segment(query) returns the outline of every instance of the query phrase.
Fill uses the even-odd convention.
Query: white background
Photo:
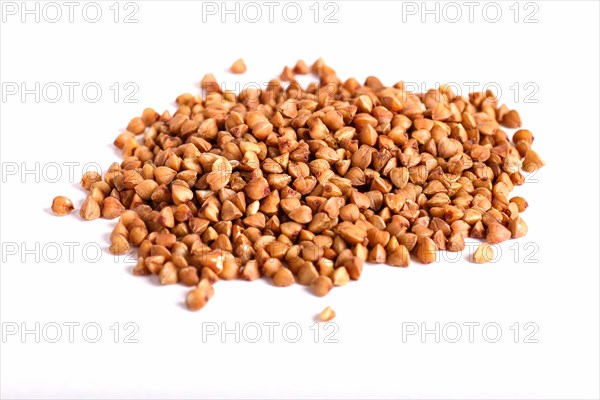
[[[301,2],[302,18],[295,24],[286,21],[277,7],[271,24],[264,4],[261,22],[220,22],[220,15],[203,15],[202,2],[137,1],[136,24],[123,23],[124,16],[135,9],[121,4],[117,24],[111,2],[99,2],[103,13],[98,23],[89,23],[81,16],[82,2],[75,11],[73,24],[68,21],[68,8],[59,2],[63,15],[59,23],[46,22],[55,15],[48,7],[37,23],[31,14],[23,24],[20,15],[2,14],[0,67],[3,86],[1,109],[1,316],[3,332],[0,358],[1,398],[196,398],[200,397],[371,398],[599,398],[598,122],[599,10],[598,2],[497,3],[503,13],[495,24],[493,8],[483,15],[481,2],[470,21],[466,4],[457,2],[463,18],[453,24],[454,10],[439,2],[440,22],[431,14],[421,23],[422,3],[337,1],[336,23],[324,23],[324,3],[316,24],[310,2]],[[67,195],[80,207],[86,193],[77,185],[84,165],[90,161],[105,168],[121,157],[110,144],[127,123],[147,106],[173,110],[173,100],[183,92],[198,93],[198,81],[208,71],[235,88],[235,82],[266,82],[301,57],[309,63],[321,55],[343,78],[376,75],[389,85],[401,80],[430,86],[444,82],[495,84],[502,89],[501,100],[520,111],[524,124],[536,136],[534,147],[548,164],[514,193],[526,197],[531,207],[523,214],[530,228],[526,238],[501,244],[497,262],[484,265],[469,264],[467,250],[456,263],[447,259],[425,266],[414,262],[407,270],[377,265],[366,266],[362,279],[332,291],[326,298],[315,298],[304,287],[276,288],[265,282],[219,282],[210,304],[198,314],[187,311],[183,302],[187,287],[160,287],[154,280],[132,276],[132,260],[116,259],[105,250],[114,221],[83,222],[76,212],[66,218],[53,217],[48,210],[55,195]],[[263,325],[262,339],[257,343],[216,335],[202,339],[207,322],[233,328],[235,323]],[[328,304],[337,311],[335,343],[325,343],[323,325],[315,344],[313,318]],[[24,83],[32,90],[37,82],[63,84],[62,99],[52,104],[55,92],[9,96],[5,89]],[[440,324],[440,343],[433,334],[402,337],[408,326],[421,328],[423,322],[429,330]],[[299,325],[303,335],[297,343],[289,343],[280,329],[286,322]],[[250,71],[241,77],[226,74],[227,67],[238,57],[244,57]],[[80,89],[90,81],[103,89],[96,104],[83,97]],[[35,335],[7,334],[13,327],[33,329],[38,322],[42,333],[38,344]],[[86,341],[96,335],[92,328],[85,337],[80,329],[87,323],[99,324],[103,334],[96,344]],[[133,337],[138,343],[125,343],[127,321],[140,328]],[[484,335],[481,328],[487,323],[497,324],[503,333],[495,344],[493,328]],[[134,103],[124,102],[129,81],[138,87]],[[64,81],[79,83],[71,103]],[[280,323],[270,344],[265,323]],[[62,338],[52,344],[54,322],[62,327]],[[465,323],[479,323],[471,344]],[[448,343],[455,336],[454,323],[463,328],[458,343]],[[70,344],[66,323],[78,323]],[[524,23],[525,17],[535,11],[535,23]],[[115,344],[114,323],[119,323],[120,336]],[[75,163],[75,177],[69,177],[69,162]],[[525,334],[538,330],[526,344]],[[116,100],[112,85],[121,87]],[[516,322],[520,334],[515,343]]]

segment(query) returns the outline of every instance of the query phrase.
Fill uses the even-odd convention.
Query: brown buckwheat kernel
[[[318,320],[322,322],[326,322],[330,321],[335,318],[336,314],[334,310],[329,306],[328,306],[319,314],[318,319]]]
[[[491,244],[526,235],[528,228],[521,215],[529,205],[523,197],[509,197],[512,190],[526,180],[521,171],[533,172],[545,164],[533,149],[534,135],[524,128],[511,134],[503,129],[522,128],[521,115],[500,103],[491,91],[457,95],[446,85],[420,93],[409,92],[401,81],[389,87],[372,75],[362,84],[353,77],[344,81],[320,58],[310,68],[300,59],[293,68],[285,66],[279,80],[271,80],[264,89],[248,88],[238,93],[223,90],[214,74],[206,74],[201,81],[202,95],[184,94],[176,98],[177,110],[160,114],[149,107],[131,121],[113,143],[123,153],[123,161],[111,165],[103,176],[95,172],[86,172],[80,183],[89,193],[79,213],[83,219],[119,218],[110,238],[110,253],[123,254],[133,246],[138,248],[138,262],[132,272],[137,275],[156,275],[161,284],[178,283],[194,287],[185,298],[189,310],[203,309],[214,293],[212,285],[220,280],[271,278],[274,286],[307,285],[316,296],[326,296],[332,288],[360,278],[365,261],[407,267],[412,253],[423,264],[436,261],[437,250],[463,251],[468,237],[487,240],[474,253],[473,262],[488,262],[494,257]],[[53,200],[52,212],[64,216],[74,210],[70,199],[60,196]],[[295,80],[295,75],[313,72],[319,79],[304,89]],[[229,68],[232,73],[246,72],[245,62],[240,58]],[[336,314],[328,306],[319,317],[328,322]]]
[[[74,210],[74,206],[70,199],[64,196],[58,196],[53,199],[51,208],[54,214],[58,216],[64,216],[70,214]]]

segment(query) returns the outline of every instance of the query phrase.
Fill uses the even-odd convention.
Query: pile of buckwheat
[[[438,250],[463,251],[466,237],[485,239],[472,257],[479,264],[494,258],[490,245],[526,235],[528,227],[520,215],[529,206],[523,198],[508,196],[514,186],[525,183],[521,170],[532,172],[545,164],[531,146],[535,137],[526,129],[517,130],[510,140],[503,128],[521,128],[520,114],[500,104],[491,92],[469,94],[468,98],[455,95],[447,85],[421,93],[407,93],[401,81],[388,88],[372,75],[361,85],[354,77],[343,81],[319,58],[310,69],[301,60],[292,68],[286,67],[279,78],[289,85],[273,79],[264,90],[246,89],[239,94],[223,90],[211,73],[202,78],[202,95],[183,94],[177,98],[177,112],[160,114],[147,107],[113,143],[123,152],[123,162],[112,164],[104,176],[89,171],[80,182],[89,193],[79,212],[83,219],[120,218],[111,235],[110,253],[122,254],[137,246],[139,260],[132,272],[137,275],[157,275],[161,284],[181,283],[192,288],[185,301],[191,310],[201,309],[214,294],[213,284],[219,280],[269,278],[275,286],[309,285],[316,296],[324,296],[333,288],[360,278],[364,261],[407,267],[413,254],[420,263],[434,263]],[[57,215],[68,215],[74,208],[69,198],[58,196],[51,207]],[[303,89],[295,80],[295,75],[313,72],[320,80]],[[230,67],[233,73],[245,73],[246,64],[240,58]],[[332,310],[324,310],[323,320],[333,318]]]

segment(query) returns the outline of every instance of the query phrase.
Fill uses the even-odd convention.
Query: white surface
[[[598,124],[599,12],[598,2],[536,2],[538,23],[526,24],[521,20],[535,9],[520,3],[519,23],[513,22],[512,2],[498,3],[504,13],[497,24],[485,22],[478,7],[470,24],[467,7],[459,2],[464,18],[455,24],[403,14],[401,2],[338,1],[337,24],[314,23],[310,3],[301,3],[303,18],[293,25],[275,13],[275,22],[221,23],[213,15],[202,23],[202,2],[138,1],[137,24],[113,23],[112,2],[100,2],[104,14],[97,24],[86,23],[77,7],[73,22],[40,23],[5,14],[0,33],[1,82],[33,83],[96,82],[104,90],[100,101],[92,105],[76,89],[73,103],[66,97],[54,104],[28,96],[25,103],[13,95],[1,102],[1,154],[2,158],[1,223],[2,254],[0,304],[3,331],[0,362],[1,398],[186,398],[227,397],[322,398],[405,397],[440,398],[599,398]],[[530,228],[526,238],[502,244],[502,256],[494,264],[474,265],[464,260],[400,269],[379,265],[367,266],[361,279],[318,299],[299,286],[279,290],[264,282],[218,282],[215,296],[204,310],[195,314],[183,309],[184,286],[163,287],[130,274],[131,264],[107,254],[107,239],[114,221],[82,222],[76,213],[60,219],[48,213],[53,196],[67,195],[80,207],[85,195],[77,185],[84,164],[91,161],[105,167],[120,158],[110,144],[131,118],[148,106],[166,110],[178,94],[197,91],[197,82],[207,71],[228,82],[266,82],[300,57],[310,62],[321,55],[343,77],[377,75],[388,85],[400,80],[431,85],[440,82],[498,83],[503,90],[501,100],[520,111],[525,126],[535,132],[535,147],[548,164],[518,192],[530,202],[524,217]],[[263,324],[263,338],[256,344],[211,336],[202,342],[202,329],[209,323],[233,325],[237,322]],[[337,313],[337,343],[325,343],[323,326],[318,342],[314,344],[313,317],[329,304]],[[430,334],[423,343],[418,335],[402,337],[403,329],[424,323],[431,329],[437,321],[448,329],[438,344]],[[128,81],[138,85],[137,104],[123,103],[124,90],[115,104],[110,87],[117,81],[122,90]],[[31,329],[37,321],[44,335],[37,344],[34,335],[9,335],[6,331],[23,323]],[[279,328],[286,323],[297,323],[304,333],[298,343],[288,343]],[[98,343],[88,343],[80,330],[85,323],[97,323],[103,331]],[[480,331],[485,323],[496,323],[503,331],[498,343],[488,343]],[[244,57],[250,71],[239,78],[224,72],[237,57]],[[136,343],[123,343],[126,322],[137,324]],[[452,322],[463,326],[463,338],[451,344]],[[264,323],[280,323],[271,344]],[[536,343],[525,343],[524,335],[537,325]],[[62,339],[52,344],[54,322],[62,327]],[[23,167],[32,168],[39,162],[39,174],[20,176]],[[86,263],[98,245],[103,251],[97,263]],[[66,323],[80,323],[70,344]],[[466,323],[480,323],[470,344]],[[60,164],[61,179],[52,184],[54,172],[51,162]],[[66,162],[76,162],[75,178],[69,178]],[[112,325],[119,322],[121,335],[114,344]],[[512,324],[520,323],[518,343],[514,343]],[[38,256],[22,251],[39,245]],[[72,258],[68,255],[68,242],[76,242]],[[535,86],[540,89],[531,99],[524,98]],[[537,247],[539,251],[527,263],[525,257]],[[516,100],[510,86],[522,88]],[[7,175],[17,162],[18,175]],[[62,253],[55,263],[57,246]]]

